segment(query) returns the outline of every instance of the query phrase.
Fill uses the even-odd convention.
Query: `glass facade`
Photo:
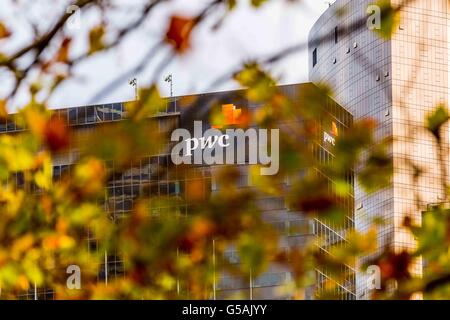
[[[203,197],[208,197],[219,191],[219,187],[215,180],[215,173],[219,166],[200,165],[191,171],[172,166],[168,141],[160,141],[167,151],[148,155],[120,170],[120,174],[112,175],[107,184],[105,192],[104,210],[114,220],[126,218],[133,208],[138,197],[151,198],[153,202],[151,215],[157,215],[172,212],[189,218],[189,210],[194,210],[195,204],[189,201],[189,185],[200,182]],[[326,255],[331,247],[344,245],[346,232],[354,228],[353,205],[353,195],[343,204],[347,216],[343,225],[334,225],[329,222],[309,217],[302,213],[289,210],[285,196],[266,196],[255,199],[255,205],[262,211],[265,221],[282,235],[279,246],[286,251],[301,247],[317,239],[317,244],[322,254]],[[233,103],[243,109],[257,110],[260,106],[245,100],[242,90],[173,98],[167,101],[167,109],[154,117],[161,133],[167,133],[183,124],[187,129],[194,120],[205,120],[204,112],[200,109],[200,115],[189,112],[189,105],[196,101],[210,109],[215,104]],[[245,279],[224,273],[218,281],[216,289],[217,298],[239,297],[245,299],[289,299],[290,295],[279,295],[276,289],[291,280],[291,271],[274,263],[269,265],[267,272],[257,277]],[[101,124],[119,122],[126,117],[123,102],[105,105],[89,106],[55,110],[56,114],[67,122],[78,137],[99,129]],[[310,271],[315,273],[316,285],[306,289],[304,295],[305,299],[313,299],[325,289],[326,283],[332,281],[336,283],[336,297],[343,299],[355,299],[355,274],[353,266],[342,266],[342,280],[335,280],[325,266]],[[88,229],[85,242],[90,251],[104,257],[103,261],[98,267],[98,281],[107,282],[124,275],[124,263],[119,252],[99,252],[97,241]],[[326,97],[321,107],[339,131],[343,132],[352,125],[353,118],[349,113],[330,98]],[[73,148],[55,157],[53,168],[53,179],[58,182],[66,175],[70,175],[73,164],[77,162],[78,150]],[[297,93],[315,91],[316,87],[311,84],[298,84],[277,87],[293,101],[295,106],[301,108],[306,96]],[[305,141],[302,136],[297,139],[311,145],[311,152],[320,163],[329,163],[333,161],[333,154],[320,136],[314,141]],[[240,174],[237,184],[237,188],[252,188],[248,164],[238,165]],[[220,271],[220,263],[240,264],[239,252],[231,247],[217,264]],[[26,299],[43,298],[48,299],[53,297],[52,290],[37,289],[19,296]],[[14,132],[22,129],[15,127],[12,121],[5,124],[5,132]],[[116,164],[108,161],[105,166],[114,172]],[[284,181],[282,187],[287,190],[290,188],[290,181]],[[353,184],[353,174],[349,171],[348,182]],[[16,175],[16,185],[20,187],[21,176]],[[333,188],[333,182],[328,178],[328,188]],[[325,120],[320,127],[327,128]],[[176,112],[177,108],[188,112]]]
[[[448,81],[448,50],[449,2],[445,0],[420,0],[410,1],[400,11],[400,22],[389,41],[379,37],[375,31],[369,29],[369,25],[351,29],[357,21],[363,21],[377,11],[369,10],[374,1],[368,0],[337,0],[317,21],[310,33],[310,80],[316,83],[327,83],[332,89],[336,100],[353,114],[355,120],[370,118],[377,120],[376,137],[378,141],[389,137],[393,140],[388,150],[393,160],[394,173],[390,186],[373,194],[366,194],[356,183],[355,188],[356,213],[356,229],[363,232],[369,229],[374,218],[382,219],[385,224],[378,229],[378,255],[389,245],[396,251],[415,248],[415,238],[402,226],[405,215],[410,216],[416,224],[420,224],[422,211],[428,203],[437,203],[442,192],[440,180],[441,175],[432,136],[424,130],[425,116],[439,104],[448,105],[449,90]],[[358,273],[357,294],[359,299],[369,298],[364,273]],[[333,32],[337,27],[339,31],[339,41],[323,41],[318,44],[315,40]],[[422,275],[422,262],[418,258],[411,270],[415,275]],[[414,167],[422,169],[423,173],[418,181],[414,181]],[[448,149],[448,128],[444,137],[444,147]],[[448,169],[448,152],[445,152],[445,164]],[[391,5],[396,6],[403,1],[393,0]],[[361,263],[367,261],[370,257],[361,258]]]

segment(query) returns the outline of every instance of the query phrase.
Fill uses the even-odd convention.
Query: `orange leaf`
[[[195,24],[193,18],[188,18],[176,16],[172,16],[169,25],[168,29],[166,33],[166,41],[173,46],[175,50],[179,53],[183,53],[190,48],[190,39],[193,28]]]
[[[68,147],[70,140],[69,130],[65,122],[61,119],[53,115],[46,124],[44,131],[44,136],[46,143],[52,152],[60,151]]]
[[[65,63],[66,62],[69,60],[69,55],[70,47],[72,39],[67,37],[62,41],[61,46],[56,56],[56,61]]]
[[[11,33],[7,27],[0,21],[0,39],[4,38],[8,38],[11,34]]]
[[[188,185],[186,191],[186,198],[187,200],[192,202],[203,201],[205,198],[205,184],[203,180],[201,179],[196,179],[188,182]]]
[[[8,115],[7,105],[7,101],[5,100],[0,99],[0,119],[7,119]]]

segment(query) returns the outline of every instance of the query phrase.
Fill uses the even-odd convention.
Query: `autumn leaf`
[[[35,181],[36,185],[45,190],[49,190],[51,186],[52,182],[52,163],[50,158],[47,154],[43,153],[42,160],[39,161],[42,162],[42,169],[35,173]]]
[[[64,121],[56,116],[52,116],[46,124],[44,130],[43,134],[44,136],[44,140],[46,144],[52,152],[60,151],[68,147],[70,142],[70,136],[69,129]]]
[[[186,191],[186,199],[191,202],[194,203],[202,201],[205,199],[205,182],[201,179],[198,179],[190,181],[188,187]]]
[[[8,61],[8,56],[5,54],[1,52],[0,53],[0,63],[4,63]]]
[[[7,101],[5,100],[0,99],[0,119],[7,119],[8,115],[7,105]]]
[[[139,100],[126,103],[125,105],[125,109],[127,112],[129,117],[135,121],[140,121],[151,116],[153,116],[162,111],[166,109],[167,103],[161,96],[156,86],[154,84],[148,88],[143,88],[139,90]]]
[[[267,263],[267,249],[263,242],[257,241],[256,242],[255,237],[249,234],[242,234],[238,242],[238,246],[243,270],[251,270],[252,274],[256,275],[263,271]]]
[[[389,39],[394,31],[396,30],[400,22],[400,16],[399,11],[394,8],[391,4],[391,0],[378,0],[374,5],[380,8],[381,16],[381,24],[379,28],[375,28],[374,31],[382,37],[382,38]]]
[[[227,0],[228,9],[230,10],[230,11],[235,9],[237,4],[237,0]]]
[[[58,52],[56,56],[56,62],[59,62],[66,63],[69,59],[70,45],[71,47],[72,39],[67,37],[62,41],[62,42]]]
[[[393,170],[393,165],[392,160],[387,153],[382,147],[377,146],[377,147],[370,151],[369,155],[367,159],[364,164],[364,166],[360,173],[359,172],[358,180],[363,188],[368,193],[374,192],[386,186],[390,183]]]
[[[395,253],[391,251],[384,254],[376,263],[381,269],[381,274],[384,279],[395,279],[399,280],[409,278],[411,275],[409,271],[409,266],[412,261],[410,254],[406,250],[399,253]]]
[[[104,42],[104,38],[106,31],[105,26],[103,25],[98,25],[90,30],[89,37],[89,41],[90,45],[89,50],[89,54],[91,55],[96,52],[101,51],[105,46]]]
[[[333,166],[333,170],[344,172],[352,169],[358,163],[359,157],[364,149],[369,147],[374,143],[373,132],[377,125],[375,121],[371,119],[365,119],[357,122],[346,132],[337,139],[335,149],[334,147],[335,159]]]
[[[94,158],[90,158],[77,165],[75,172],[74,181],[76,185],[84,195],[91,196],[89,195],[94,195],[102,191],[103,187],[104,180],[106,176],[106,171],[103,162],[99,160]]]
[[[172,16],[166,34],[165,41],[172,45],[176,52],[181,54],[185,52],[190,48],[191,35],[195,24],[194,19],[178,16]]]
[[[427,121],[426,125],[428,130],[439,140],[440,138],[440,131],[442,127],[450,118],[450,117],[447,110],[444,106],[439,106],[434,112],[427,117]]]
[[[5,26],[3,22],[0,21],[0,40],[4,38],[7,38],[11,36],[11,33],[9,29]]]
[[[263,4],[267,2],[267,0],[251,0],[251,4],[255,7],[259,7],[263,5]]]
[[[241,71],[235,75],[235,80],[239,82],[240,85],[247,88],[246,94],[249,100],[254,101],[261,102],[269,100],[274,94],[276,90],[275,86],[275,82],[270,75],[260,68],[259,64],[251,62],[245,65],[242,71]]]

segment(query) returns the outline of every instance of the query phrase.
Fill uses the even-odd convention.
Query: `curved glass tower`
[[[378,254],[388,246],[397,251],[413,249],[415,245],[414,237],[403,227],[404,216],[409,215],[415,223],[421,223],[421,213],[427,204],[440,202],[442,191],[440,179],[442,173],[437,159],[433,138],[423,129],[426,115],[441,103],[447,105],[449,94],[449,2],[445,0],[411,0],[400,12],[400,20],[391,39],[387,40],[380,37],[371,29],[376,28],[377,8],[373,6],[374,0],[337,0],[318,20],[310,33],[309,43],[310,67],[310,80],[316,83],[326,83],[334,91],[336,101],[353,113],[355,121],[365,118],[371,118],[377,121],[376,139],[393,138],[389,145],[389,152],[393,160],[394,173],[389,187],[372,194],[367,194],[355,182],[355,217],[356,229],[363,232],[371,228],[374,217],[381,219],[385,222],[378,230]],[[363,272],[357,275],[357,299],[370,298]],[[422,274],[422,262],[419,258],[413,265],[411,272],[417,275]],[[414,166],[424,172],[418,180],[414,180]],[[402,0],[392,0],[391,5],[398,6]],[[445,152],[445,165],[448,170],[448,152]],[[448,132],[444,142],[448,151]],[[371,257],[363,257],[361,263]],[[360,21],[362,27],[356,27]]]

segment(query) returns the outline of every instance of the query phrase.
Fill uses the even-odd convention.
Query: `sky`
[[[158,79],[153,79],[156,69],[168,52],[168,47],[152,58],[150,63],[139,74],[126,72],[138,64],[149,48],[159,40],[165,32],[169,17],[174,14],[185,15],[195,15],[208,2],[204,0],[173,0],[157,8],[146,24],[123,42],[117,50],[94,56],[74,69],[74,78],[65,82],[54,94],[49,102],[51,108],[107,103],[132,100],[135,92],[127,80],[136,77],[140,86],[148,85],[152,80],[156,80],[163,95],[170,96],[170,85],[163,81],[166,75],[173,74],[173,95],[181,95],[238,88],[234,81],[229,81],[217,86],[211,86],[214,80],[238,68],[245,61],[264,57],[291,45],[307,41],[309,31],[314,23],[328,6],[327,1],[315,0],[306,0],[293,4],[283,0],[273,0],[268,4],[257,10],[249,6],[247,1],[240,0],[237,9],[229,15],[222,26],[217,30],[212,30],[212,18],[194,32],[191,51],[165,65]],[[44,30],[50,26],[54,14],[66,8],[63,0],[56,6],[54,0],[19,0],[19,8],[10,5],[11,0],[0,0],[0,19],[5,20],[15,29],[20,29],[22,16],[37,21],[38,26]],[[276,65],[272,66],[270,70],[282,84],[308,81],[308,65],[306,50],[292,55]],[[68,30],[80,38],[75,42],[74,51],[80,52],[86,48],[85,36],[89,27],[99,23],[99,14],[94,12],[80,14],[81,30]],[[119,26],[133,20],[135,11],[131,9],[117,11],[107,18]],[[23,45],[30,36],[29,31],[23,29],[6,47],[0,43],[0,48],[7,52]],[[0,72],[0,96],[5,93],[12,83]],[[100,94],[107,85],[118,77],[123,77],[118,86],[104,94]],[[116,0],[116,4],[139,8],[139,0]],[[29,97],[22,91],[15,104],[19,105],[25,102]]]

